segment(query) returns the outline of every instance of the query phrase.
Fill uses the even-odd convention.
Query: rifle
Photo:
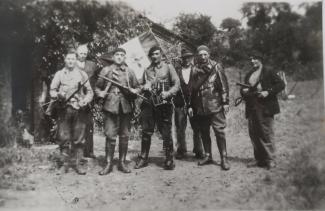
[[[123,85],[113,80],[102,75],[98,75],[98,77],[103,79],[107,81],[116,86],[122,90],[124,90],[133,95],[141,98],[147,102],[150,102],[147,98],[137,93],[132,92],[129,87]]]
[[[258,92],[254,90],[253,91],[254,87],[248,84],[240,83],[241,82],[236,82],[236,85],[241,87],[244,88],[248,88],[249,90],[247,95],[251,96],[254,95],[258,93]],[[244,99],[245,98],[241,96],[241,97],[236,98],[235,101],[235,106],[238,106]]]
[[[46,108],[45,114],[49,116],[52,116],[53,112],[53,111],[59,102],[60,102],[59,99],[58,98],[54,100],[52,100],[49,102],[42,105],[43,108],[44,106],[48,105],[47,110]],[[89,80],[89,78],[86,79],[88,80],[86,80],[81,84],[79,84],[78,89],[73,92],[67,99],[60,103],[63,103],[61,104],[66,105],[84,86]]]

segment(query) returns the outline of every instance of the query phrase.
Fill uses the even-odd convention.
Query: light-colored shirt
[[[188,84],[190,79],[191,67],[190,65],[189,67],[185,68],[186,67],[182,68],[182,74],[185,84]]]
[[[251,86],[255,86],[257,83],[257,91],[262,91],[262,89],[259,79],[260,81],[260,77],[262,70],[260,67],[259,69],[258,69],[252,73],[250,77],[249,78],[249,83]]]
[[[50,89],[50,95],[52,98],[56,98],[59,92],[64,94],[66,99],[67,99],[78,89],[79,85],[83,84],[86,80],[88,80],[88,76],[85,72],[77,68],[75,68],[72,70],[68,70],[67,68],[63,68],[63,69],[56,72],[51,84]],[[84,84],[85,89],[81,88],[77,94],[75,94],[74,100],[78,100],[82,98],[87,103],[91,102],[93,98],[93,91],[90,85],[89,81],[88,81]]]

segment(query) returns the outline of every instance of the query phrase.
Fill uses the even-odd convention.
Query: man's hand
[[[88,103],[84,100],[80,100],[79,103],[80,108],[81,107],[85,107],[87,104]]]
[[[145,91],[151,91],[152,90],[151,85],[151,83],[146,83],[143,88]]]
[[[136,89],[130,88],[129,91],[130,92],[133,94],[137,94],[138,92],[138,90]]]
[[[223,109],[226,115],[228,113],[230,108],[229,109],[229,105],[223,105]]]
[[[188,108],[188,113],[189,117],[193,117],[193,110],[190,106],[190,108]]]
[[[101,98],[105,98],[106,94],[106,92],[104,91],[98,91],[97,94],[98,97]]]
[[[243,88],[242,90],[243,94],[247,94],[249,92],[249,88]]]
[[[169,93],[165,91],[164,90],[161,94],[162,99],[165,100],[169,97]]]
[[[65,92],[59,92],[57,95],[58,100],[63,100],[61,101],[65,100],[66,94]]]
[[[266,98],[269,94],[269,92],[267,91],[263,91],[258,93],[258,97],[262,98]]]

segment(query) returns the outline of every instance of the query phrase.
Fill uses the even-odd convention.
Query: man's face
[[[65,58],[65,67],[69,68],[70,69],[74,68],[77,60],[76,54],[72,53],[71,54],[67,54]]]
[[[117,52],[113,55],[113,59],[116,64],[121,65],[123,62],[124,64],[125,59],[125,55],[126,56],[124,52]]]
[[[78,59],[80,62],[84,62],[86,60],[88,53],[88,49],[86,48],[79,48],[77,51],[77,55]]]
[[[152,62],[156,64],[161,62],[162,57],[161,52],[160,50],[157,50],[153,52],[150,57]]]
[[[184,67],[185,66],[189,66],[193,60],[193,56],[186,56],[188,57],[184,57],[182,58],[183,62]]]
[[[258,68],[260,66],[261,62],[259,59],[252,57],[251,56],[250,60],[254,68]]]
[[[204,50],[202,50],[198,52],[199,61],[202,63],[206,63],[209,59],[209,55],[210,56],[208,52]]]

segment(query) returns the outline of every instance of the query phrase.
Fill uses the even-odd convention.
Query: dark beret
[[[148,55],[149,57],[153,54],[152,53],[158,50],[161,51],[161,48],[158,46],[154,46],[150,48]]]
[[[118,47],[120,48],[116,48],[113,52],[113,54],[117,53],[118,52],[123,52],[125,55],[126,53],[125,49]]]

